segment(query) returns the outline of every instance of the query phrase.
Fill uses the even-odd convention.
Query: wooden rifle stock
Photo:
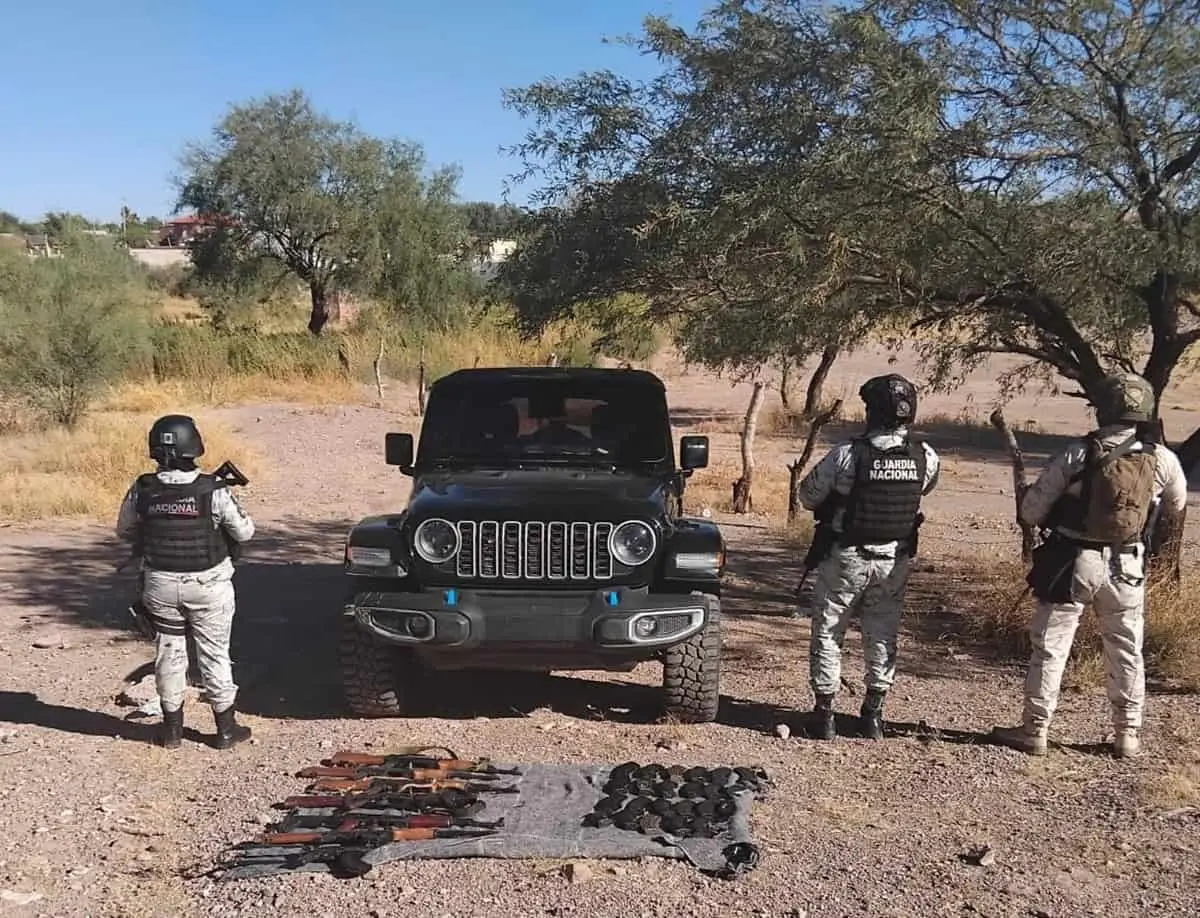
[[[343,817],[332,830],[338,832],[347,832],[393,826],[403,828],[445,828],[466,827],[484,829],[495,829],[504,825],[503,818],[493,821],[485,822],[449,814],[427,813],[406,814],[402,816],[384,815],[374,815],[367,813]],[[335,815],[328,818],[332,821],[341,818]]]
[[[439,758],[415,755],[377,755],[347,751],[339,751],[325,760],[323,764],[334,766],[382,766],[392,764],[403,767],[438,769],[450,771],[486,771],[490,764],[485,760],[473,761],[459,759]]]
[[[470,793],[519,793],[518,787],[505,785],[476,784],[464,781],[450,779],[419,782],[407,778],[376,775],[354,779],[346,778],[323,778],[316,781],[307,789],[311,792],[330,792],[334,791],[355,793],[384,791],[385,787],[389,793],[413,790],[427,793],[447,789],[455,789]]]
[[[352,778],[375,777],[416,782],[455,779],[476,778],[480,780],[497,780],[496,775],[476,774],[464,771],[397,767],[384,766],[339,767],[335,766],[308,766],[297,772],[297,777],[316,778]]]
[[[377,755],[350,751],[340,751],[321,762],[327,766],[383,767],[438,770],[452,772],[465,772],[482,775],[519,775],[520,771],[516,768],[506,769],[497,768],[489,759],[483,758],[474,761],[457,758],[438,758],[420,755],[394,754]]]
[[[261,837],[260,843],[273,846],[280,845],[301,845],[323,843],[330,835],[351,834],[360,831],[379,836],[389,842],[428,840],[444,837],[467,836],[495,834],[493,830],[477,831],[459,829],[429,828],[393,828],[380,830],[369,829],[365,830],[352,829],[348,832],[337,830],[298,832],[266,833]]]

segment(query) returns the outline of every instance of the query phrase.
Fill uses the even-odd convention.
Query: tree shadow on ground
[[[289,519],[263,523],[238,562],[234,581],[238,599],[231,646],[239,707],[248,713],[282,717],[340,716],[342,704],[334,649],[344,586],[341,559],[342,539],[352,523],[348,521],[317,522]],[[10,587],[5,601],[45,624],[57,623],[125,631],[131,641],[145,642],[147,657],[153,658],[153,648],[137,634],[126,609],[136,592],[136,573],[118,574],[115,566],[126,557],[126,550],[111,538],[96,538],[96,530],[65,538],[38,537],[11,547],[4,568]]]
[[[75,734],[102,737],[118,737],[122,739],[145,742],[153,741],[154,727],[148,724],[129,721],[105,713],[43,702],[34,692],[0,691],[0,717],[7,722],[23,725],[33,725]]]
[[[994,647],[970,634],[960,610],[963,596],[975,583],[966,570],[956,565],[937,565],[918,560],[909,582],[900,635],[917,646],[919,652],[902,654],[897,668],[903,673],[926,678],[957,678],[982,671],[991,663],[1009,661]],[[804,622],[802,641],[807,642],[816,571],[811,574],[799,598],[794,591],[803,571],[800,551],[790,548],[777,538],[766,534],[763,549],[729,555],[728,569],[730,576],[722,591],[722,614],[732,621],[781,619]],[[848,630],[848,646],[861,630],[861,618],[855,612]]]

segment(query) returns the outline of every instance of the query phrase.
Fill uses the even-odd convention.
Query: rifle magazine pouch
[[[1035,597],[1045,602],[1064,603],[1073,601],[1074,568],[1079,549],[1064,538],[1051,538],[1033,550],[1033,562],[1026,579]]]

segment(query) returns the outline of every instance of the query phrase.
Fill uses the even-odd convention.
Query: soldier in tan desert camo
[[[1087,604],[1094,606],[1103,638],[1107,690],[1114,729],[1113,753],[1118,757],[1136,756],[1141,750],[1140,734],[1144,716],[1145,679],[1143,653],[1147,523],[1156,500],[1166,512],[1181,512],[1187,501],[1187,482],[1177,456],[1165,447],[1140,440],[1137,426],[1155,417],[1155,395],[1148,381],[1132,373],[1106,378],[1093,404],[1099,427],[1055,456],[1024,496],[1020,512],[1024,522],[1047,531],[1047,538],[1036,550],[1029,581],[1038,604],[1031,624],[1032,653],[1025,683],[1023,718],[1017,726],[993,728],[996,742],[1036,755],[1046,754],[1049,726],[1058,702],[1061,681],[1079,622]]]

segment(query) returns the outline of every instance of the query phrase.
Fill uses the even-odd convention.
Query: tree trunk
[[[1200,427],[1194,432],[1174,450],[1178,457],[1185,473],[1190,478],[1200,463]]]
[[[384,398],[384,387],[382,375],[382,362],[384,355],[384,336],[381,331],[377,354],[373,363],[374,373],[379,401],[382,406]]]
[[[1164,510],[1160,514],[1150,535],[1147,557],[1148,564],[1147,579],[1152,582],[1178,584],[1182,578],[1182,554],[1187,505],[1177,515]]]
[[[743,514],[753,510],[752,487],[754,468],[754,458],[753,449],[758,419],[765,393],[765,384],[761,381],[755,381],[753,388],[753,393],[745,417],[741,440],[742,475],[733,485],[732,510],[736,513]]]
[[[843,404],[842,400],[838,398],[827,411],[814,418],[810,423],[806,441],[800,456],[789,467],[788,525],[794,523],[802,508],[799,499],[799,487],[804,469],[811,457],[821,428],[831,421],[839,414]]]
[[[834,364],[840,353],[840,345],[828,345],[823,351],[819,362],[808,384],[803,415],[807,420],[816,417],[820,409],[820,405],[823,393],[823,387]]]
[[[996,409],[990,417],[990,422],[1000,433],[1004,439],[1010,456],[1014,486],[1015,518],[1022,535],[1021,546],[1021,556],[1024,563],[1031,564],[1035,538],[1033,528],[1022,519],[1020,509],[1027,487],[1023,455],[1014,433],[1007,424],[1000,409]]]
[[[418,409],[418,415],[423,417],[425,412],[426,398],[426,379],[425,356],[425,348],[423,344],[420,346],[418,369],[417,391]]]
[[[784,358],[781,367],[781,375],[779,385],[779,390],[782,407],[786,413],[790,413],[790,400],[791,376],[793,368],[793,364],[791,358]]]
[[[330,318],[328,292],[323,284],[310,284],[311,310],[308,328],[313,335],[319,335]]]

